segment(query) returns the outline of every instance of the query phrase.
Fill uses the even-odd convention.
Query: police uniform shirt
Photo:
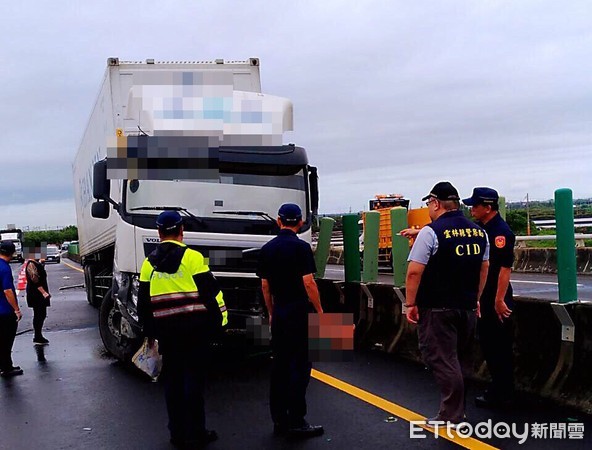
[[[307,301],[308,297],[304,285],[302,277],[306,275],[316,273],[316,268],[313,254],[310,245],[297,237],[296,233],[288,229],[282,229],[276,237],[262,247],[257,274],[260,278],[268,280],[274,300],[274,305],[283,305],[295,302]]]
[[[508,268],[512,268],[514,259],[514,254],[515,236],[511,229],[498,212],[491,220],[484,224],[478,223],[487,233],[490,243],[490,265],[486,284],[482,296],[483,303],[494,303],[495,299],[500,271],[502,267]],[[511,284],[509,284],[505,297],[506,302],[512,302],[513,294]]]
[[[485,231],[469,220],[459,210],[454,210],[445,213],[420,231],[407,259],[416,262],[425,266],[418,289],[416,300],[418,307],[439,308],[472,309],[476,307],[480,272],[482,263],[489,259],[489,244]]]
[[[4,260],[0,258],[0,315],[6,315],[10,314],[14,315],[15,312],[13,307],[9,304],[4,291],[10,289],[14,291],[15,290],[13,278],[11,269],[9,264]]]

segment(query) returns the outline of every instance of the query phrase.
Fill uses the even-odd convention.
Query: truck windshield
[[[295,203],[301,206],[304,214],[303,220],[307,223],[307,185],[304,168],[295,173],[284,175],[254,174],[221,172],[219,179],[214,181],[180,180],[169,181],[157,180],[127,180],[124,201],[126,214],[132,219],[142,217],[149,218],[150,223],[140,223],[137,219],[132,221],[138,225],[153,228],[154,217],[165,209],[177,209],[190,220],[185,220],[185,229],[192,231],[262,234],[274,234],[278,232],[274,219],[280,206],[284,203]],[[183,214],[184,210],[189,213]]]

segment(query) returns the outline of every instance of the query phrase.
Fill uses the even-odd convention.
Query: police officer
[[[208,347],[212,338],[227,322],[227,313],[221,291],[202,254],[187,247],[183,242],[183,226],[181,217],[177,211],[165,211],[159,215],[156,222],[161,242],[155,250],[145,259],[141,268],[138,311],[145,335],[151,339],[158,338],[159,350],[163,358],[163,374],[171,443],[180,448],[198,448],[218,438],[214,430],[206,430],[203,394],[208,357]]]
[[[288,203],[280,206],[277,222],[280,227],[279,235],[262,247],[257,275],[262,279],[262,290],[271,325],[273,361],[270,391],[270,407],[275,434],[286,434],[293,437],[309,437],[323,435],[324,427],[309,425],[305,419],[307,409],[305,397],[312,366],[308,357],[308,319],[309,299],[317,313],[323,313],[317,286],[314,277],[316,269],[312,251],[309,244],[299,239],[297,233],[303,224],[301,208],[297,205]]]
[[[9,263],[16,250],[14,244],[10,241],[2,241],[0,244],[0,349],[0,375],[4,377],[9,377],[23,374],[23,370],[18,366],[14,366],[11,356],[12,348],[16,334],[18,323],[22,317],[15,292],[13,276]]]
[[[463,203],[471,207],[471,214],[486,231],[491,245],[490,256],[490,266],[486,284],[481,299],[481,317],[478,322],[478,334],[483,353],[492,379],[489,389],[482,395],[475,399],[477,406],[486,407],[507,406],[512,403],[514,396],[513,371],[513,324],[510,316],[513,306],[513,296],[510,276],[514,258],[515,235],[499,213],[499,195],[494,189],[487,187],[475,187],[470,198],[464,199]]]
[[[410,323],[418,323],[419,345],[423,360],[432,371],[441,392],[441,400],[438,415],[428,421],[428,425],[447,423],[452,427],[464,421],[465,413],[465,379],[471,368],[469,354],[474,335],[479,307],[479,298],[486,280],[488,265],[488,240],[483,230],[466,218],[460,210],[460,200],[457,189],[449,182],[438,182],[423,200],[427,204],[432,223],[421,229],[410,252],[406,283],[406,294],[407,318]]]

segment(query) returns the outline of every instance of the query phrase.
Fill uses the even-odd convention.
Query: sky
[[[25,0],[2,3],[3,41],[0,45],[0,227],[13,223],[22,228],[55,228],[76,223],[71,166],[99,89],[108,57],[116,56],[123,60],[168,60],[261,58],[262,92],[290,98],[294,105],[294,129],[283,140],[307,148],[310,163],[319,168],[321,214],[364,210],[376,193],[399,193],[410,199],[412,208],[421,206],[420,200],[439,180],[450,180],[466,198],[474,186],[493,186],[510,201],[551,199],[558,188],[572,188],[574,198],[592,198],[592,4],[587,0],[549,1],[460,0],[314,1],[162,0],[158,2],[95,0],[85,2]]]

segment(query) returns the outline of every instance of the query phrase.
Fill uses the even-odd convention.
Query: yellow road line
[[[65,265],[71,268],[80,272],[84,272],[83,270],[79,268],[65,262],[61,262]]]
[[[415,412],[398,405],[348,383],[312,368],[311,376],[320,381],[374,406],[409,422],[426,420],[426,418]],[[467,449],[490,450],[494,450],[497,448],[471,437],[460,437],[452,430],[453,436],[449,436],[446,428],[440,427],[438,433],[439,436]],[[422,425],[417,425],[433,433],[435,429]]]

